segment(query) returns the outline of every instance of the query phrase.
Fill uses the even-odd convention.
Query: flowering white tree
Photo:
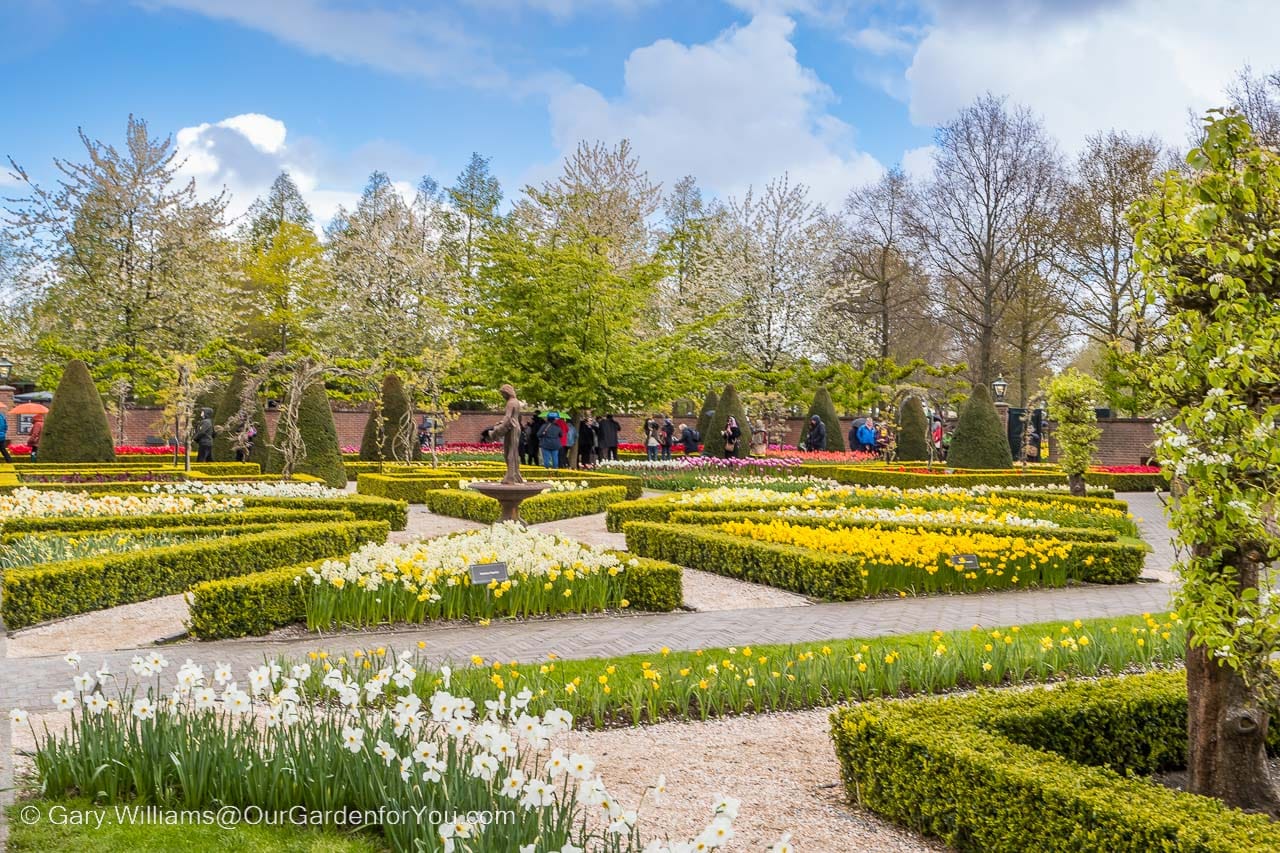
[[[1189,779],[1192,792],[1219,797],[1233,806],[1280,815],[1280,796],[1270,775],[1265,750],[1269,718],[1280,703],[1280,676],[1272,659],[1280,644],[1280,612],[1271,593],[1271,566],[1280,556],[1280,533],[1275,522],[1280,491],[1280,167],[1280,154],[1255,142],[1248,123],[1237,114],[1210,113],[1203,144],[1188,155],[1191,174],[1168,173],[1154,194],[1134,208],[1135,254],[1153,299],[1162,297],[1171,311],[1165,346],[1148,360],[1145,378],[1160,404],[1176,411],[1160,432],[1158,454],[1183,488],[1171,511],[1171,523],[1190,556],[1177,565],[1182,579],[1178,606],[1188,620]]]

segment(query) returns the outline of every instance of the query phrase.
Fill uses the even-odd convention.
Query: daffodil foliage
[[[1233,114],[1209,113],[1202,145],[1190,153],[1188,174],[1170,172],[1158,184],[1155,192],[1132,209],[1138,264],[1152,300],[1163,300],[1171,313],[1163,347],[1145,365],[1146,380],[1161,405],[1175,413],[1158,430],[1157,453],[1183,488],[1171,511],[1171,523],[1190,555],[1178,564],[1183,581],[1180,610],[1189,620],[1192,644],[1241,675],[1254,695],[1274,709],[1280,697],[1280,683],[1268,660],[1280,646],[1280,612],[1269,592],[1268,566],[1280,556],[1280,539],[1275,523],[1280,482],[1280,248],[1280,153],[1257,144],[1245,119]]]

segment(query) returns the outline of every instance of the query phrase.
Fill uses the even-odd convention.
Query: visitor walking
[[[815,452],[826,451],[827,433],[825,424],[817,414],[811,416],[808,432],[805,439],[805,448],[811,452]]]
[[[257,434],[256,426],[250,425],[246,439],[243,447],[240,447],[235,450],[235,460],[238,462],[245,462],[249,460]]]
[[[205,408],[201,410],[201,418],[197,425],[194,435],[194,440],[197,445],[198,450],[196,462],[201,463],[213,461],[214,424],[212,418],[212,409]]]
[[[555,413],[550,412],[538,431],[537,436],[541,453],[543,467],[548,470],[558,467],[559,454],[562,446],[562,436],[561,423]]]
[[[692,428],[685,424],[680,424],[679,427],[680,440],[685,456],[693,454],[697,452],[700,438],[696,429]]]
[[[592,465],[594,460],[598,441],[599,427],[589,408],[578,425],[578,467],[588,467]]]
[[[657,461],[660,446],[659,429],[660,424],[657,415],[645,420],[644,425],[644,439],[648,461]]]
[[[667,461],[671,460],[675,429],[670,417],[664,416],[662,424],[660,428],[660,438],[661,456],[662,460]]]
[[[618,447],[620,431],[620,426],[615,419],[613,414],[608,414],[603,421],[599,423],[598,441],[601,452],[601,459],[618,460]]]
[[[737,422],[735,417],[729,416],[727,420],[726,426],[722,432],[724,443],[724,458],[736,458],[739,454],[739,447],[742,435],[742,431]]]
[[[12,464],[12,459],[8,449],[7,431],[8,427],[7,408],[0,405],[0,451],[6,464]]]
[[[577,439],[577,429],[571,420],[567,419],[563,421],[564,437],[559,463],[559,468],[566,468],[570,467],[570,462]]]
[[[872,418],[868,418],[857,428],[856,437],[859,445],[859,449],[864,452],[873,453],[877,451],[877,435],[874,423]]]
[[[525,445],[525,461],[532,466],[540,463],[540,431],[546,420],[539,411],[535,411],[529,423],[527,441]]]
[[[30,447],[30,461],[33,462],[37,461],[37,455],[42,436],[44,425],[44,413],[36,413],[33,417],[31,429],[28,439],[28,443]]]

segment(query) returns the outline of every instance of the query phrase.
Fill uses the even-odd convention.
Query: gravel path
[[[807,606],[813,603],[810,599],[797,594],[764,585],[735,580],[711,573],[686,568],[683,572],[684,606],[695,611],[715,611]]]

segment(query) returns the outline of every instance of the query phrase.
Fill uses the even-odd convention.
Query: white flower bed
[[[327,584],[339,588],[353,586],[373,592],[386,583],[395,583],[429,596],[439,597],[438,586],[453,587],[466,584],[471,564],[505,562],[513,582],[517,576],[542,577],[570,573],[584,578],[599,573],[616,574],[624,569],[624,563],[617,556],[562,536],[537,532],[507,521],[483,529],[404,544],[367,544],[345,559],[325,561],[319,568],[306,570],[313,584]]]
[[[780,516],[803,517],[839,520],[875,521],[920,524],[996,524],[1004,526],[1036,528],[1056,528],[1060,526],[1053,521],[1021,517],[1009,512],[983,511],[966,508],[927,510],[908,507],[890,508],[863,507],[805,508],[798,506],[786,506],[779,509]]]
[[[178,494],[116,495],[91,496],[83,492],[47,491],[22,488],[0,496],[0,519],[38,517],[85,517],[160,514],[179,515],[233,511],[243,509],[243,501],[236,497],[213,494],[182,495]]]
[[[246,497],[315,498],[349,497],[349,493],[341,489],[332,488],[320,483],[302,483],[278,481],[244,482],[219,482],[185,481],[184,482],[160,484],[148,486],[147,491],[160,494],[228,495]]]
[[[585,849],[637,853],[707,850],[723,846],[731,837],[740,802],[721,794],[711,806],[712,822],[692,841],[651,840],[644,845],[636,824],[643,800],[658,799],[666,784],[660,776],[633,809],[624,808],[609,792],[590,755],[552,749],[552,738],[572,730],[573,714],[555,707],[538,716],[527,711],[534,694],[527,690],[485,701],[483,711],[472,698],[450,694],[449,675],[417,693],[418,673],[406,654],[361,684],[350,680],[337,668],[322,675],[305,662],[286,670],[276,661],[250,669],[239,682],[225,663],[207,669],[189,660],[177,670],[171,692],[161,692],[158,681],[170,662],[159,651],[133,658],[132,671],[143,683],[133,687],[105,669],[79,672],[80,657],[71,652],[65,659],[75,670],[71,688],[53,694],[53,707],[73,714],[67,735],[37,731],[25,709],[11,710],[10,723],[30,726],[37,743],[37,761],[53,796],[93,789],[106,774],[114,784],[102,784],[112,806],[132,796],[145,801],[174,794],[166,781],[175,764],[213,800],[241,808],[256,804],[251,792],[271,785],[278,767],[290,767],[290,798],[274,808],[332,808],[336,803],[368,813],[393,801],[402,812],[440,817],[382,824],[392,849],[496,850],[580,853]],[[512,820],[482,820],[482,812],[510,810]],[[392,684],[406,691],[391,705],[383,690]],[[334,801],[334,776],[342,777],[341,797]],[[338,702],[315,701],[332,691]],[[100,756],[111,756],[107,767],[98,767]]]

